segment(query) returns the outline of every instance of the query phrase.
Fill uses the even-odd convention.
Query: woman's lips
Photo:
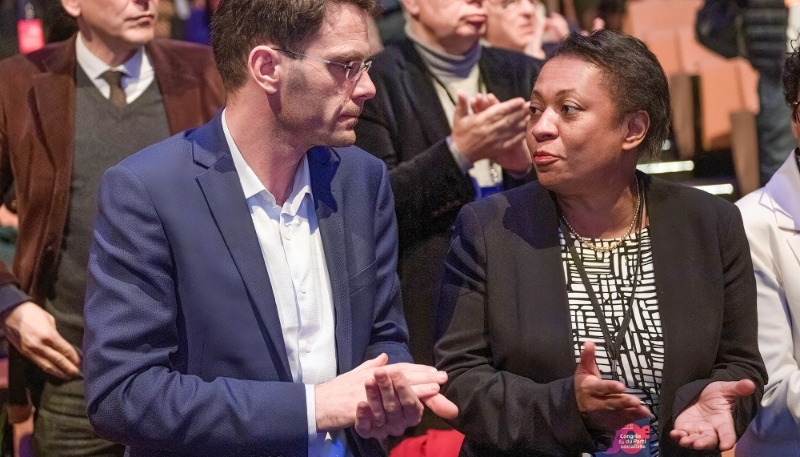
[[[555,156],[548,153],[536,151],[533,155],[533,160],[535,164],[543,165],[547,165],[555,162],[559,160],[559,158]]]

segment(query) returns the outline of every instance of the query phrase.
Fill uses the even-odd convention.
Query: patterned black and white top
[[[656,294],[651,245],[649,232],[646,227],[641,232],[629,235],[620,246],[608,252],[597,252],[582,245],[579,240],[574,240],[576,249],[582,261],[608,324],[612,326],[611,333],[616,336],[623,321],[625,308],[633,288],[633,281],[637,275],[639,282],[636,287],[632,319],[621,346],[617,372],[620,381],[628,387],[627,392],[640,398],[651,411],[651,457],[659,456],[658,434],[659,400],[664,359],[664,343]],[[560,243],[567,287],[575,358],[578,364],[583,342],[590,341],[596,343],[596,360],[603,379],[611,379],[611,365],[602,331],[584,284],[568,250],[561,232]],[[642,274],[638,274],[638,235],[642,242]],[[614,240],[589,239],[594,245],[608,247]]]

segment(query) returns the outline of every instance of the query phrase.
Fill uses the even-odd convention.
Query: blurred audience
[[[757,343],[755,281],[739,212],[729,203],[705,192],[649,176],[636,170],[638,159],[657,155],[669,132],[670,108],[667,79],[655,56],[636,38],[603,29],[587,36],[571,33],[542,68],[531,97],[527,140],[539,181],[467,205],[459,212],[438,306],[436,365],[450,375],[443,393],[460,408],[454,427],[466,435],[460,456],[517,455],[577,455],[604,451],[609,455],[711,456],[732,448],[756,412],[766,378]],[[618,446],[636,433],[631,447]]]
[[[800,348],[800,328],[797,324],[800,317],[800,151],[796,146],[781,166],[764,187],[746,196],[737,203],[741,211],[750,246],[758,293],[759,346],[769,377],[758,414],[736,448],[736,456],[741,457],[778,456],[787,457],[800,456]],[[800,51],[795,50],[786,61],[783,76],[786,103],[791,107],[791,128],[796,142],[800,136]]]
[[[566,20],[559,13],[552,13],[548,18],[544,5],[537,0],[486,0],[484,3],[487,15],[486,28],[484,35],[485,40],[492,46],[524,53],[538,59],[546,59],[545,43],[556,43],[569,33],[569,27]]]
[[[85,274],[99,180],[106,169],[132,153],[171,135],[206,122],[224,102],[224,92],[209,48],[166,40],[154,40],[159,0],[63,0],[62,4],[80,33],[27,55],[16,55],[0,63],[0,193],[15,188],[20,233],[13,270],[0,263],[0,320],[13,347],[10,372],[11,401],[18,405],[12,411],[12,421],[23,421],[29,413],[26,388],[37,408],[33,444],[36,455],[122,455],[124,447],[98,439],[87,420],[84,399],[80,350],[83,334],[83,303],[86,284]]]
[[[482,2],[473,0],[403,0],[407,18],[406,39],[392,43],[374,58],[371,75],[377,90],[376,96],[365,103],[364,110],[356,127],[356,144],[385,161],[388,167],[395,197],[400,239],[399,270],[405,312],[409,327],[411,352],[417,363],[432,364],[434,308],[453,222],[458,211],[463,205],[475,199],[525,182],[531,169],[530,155],[523,142],[528,111],[526,101],[541,62],[515,52],[480,46],[479,41],[486,24],[486,11]]]
[[[787,49],[792,50],[791,42],[797,38],[797,33],[800,28],[800,5],[792,6],[796,13],[790,23],[790,9],[784,0],[730,0],[747,4],[744,13],[744,30],[747,40],[749,59],[752,66],[759,73],[758,90],[760,109],[756,117],[757,134],[759,153],[760,180],[762,187],[785,161],[795,144],[790,121],[792,115],[784,101],[783,87],[781,83],[781,71],[786,57]]]

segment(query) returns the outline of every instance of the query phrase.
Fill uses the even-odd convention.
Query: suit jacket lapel
[[[517,97],[521,90],[517,88],[520,83],[513,78],[514,72],[504,71],[502,66],[491,63],[491,51],[487,51],[487,48],[482,48],[481,56],[479,62],[480,73],[486,87],[487,93],[492,93],[501,101],[505,101]]]
[[[415,112],[419,120],[422,131],[429,143],[433,144],[450,134],[451,128],[430,77],[427,72],[425,65],[411,41],[406,39],[400,42],[400,48],[405,58],[405,66],[401,78],[409,103]]]
[[[201,84],[192,70],[181,56],[172,55],[169,50],[159,44],[159,40],[155,40],[146,46],[146,50],[154,68],[155,76],[163,101],[169,127],[171,134],[175,134],[187,129],[197,126],[198,113],[202,112],[200,88]]]
[[[335,330],[338,373],[344,373],[354,368],[352,341],[353,326],[349,298],[347,259],[342,203],[343,199],[339,182],[335,177],[340,162],[336,153],[328,147],[315,147],[308,152],[312,190],[317,218],[330,280],[335,317]]]
[[[221,125],[221,112],[211,122],[197,131],[193,153],[196,162],[209,168],[196,178],[206,199],[207,203],[236,266],[249,293],[259,325],[266,341],[270,341],[270,355],[282,381],[292,382],[292,378],[285,347],[282,329],[275,299],[260,246],[241,185]]]
[[[56,173],[56,178],[53,184],[56,189],[69,189],[71,178],[74,147],[76,66],[75,35],[63,45],[62,51],[54,53],[45,60],[44,65],[48,71],[33,76],[33,91],[39,118],[48,153]],[[53,201],[55,208],[67,208],[68,192],[64,192],[55,192],[56,198],[63,201]],[[62,217],[66,217],[66,209]]]

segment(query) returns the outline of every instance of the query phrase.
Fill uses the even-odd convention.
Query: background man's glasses
[[[338,66],[345,70],[345,78],[348,80],[356,80],[363,73],[368,72],[371,67],[372,62],[371,60],[359,62],[355,61],[344,63],[334,61],[283,49],[274,49],[274,50],[297,56],[305,57],[322,62],[326,64]]]

